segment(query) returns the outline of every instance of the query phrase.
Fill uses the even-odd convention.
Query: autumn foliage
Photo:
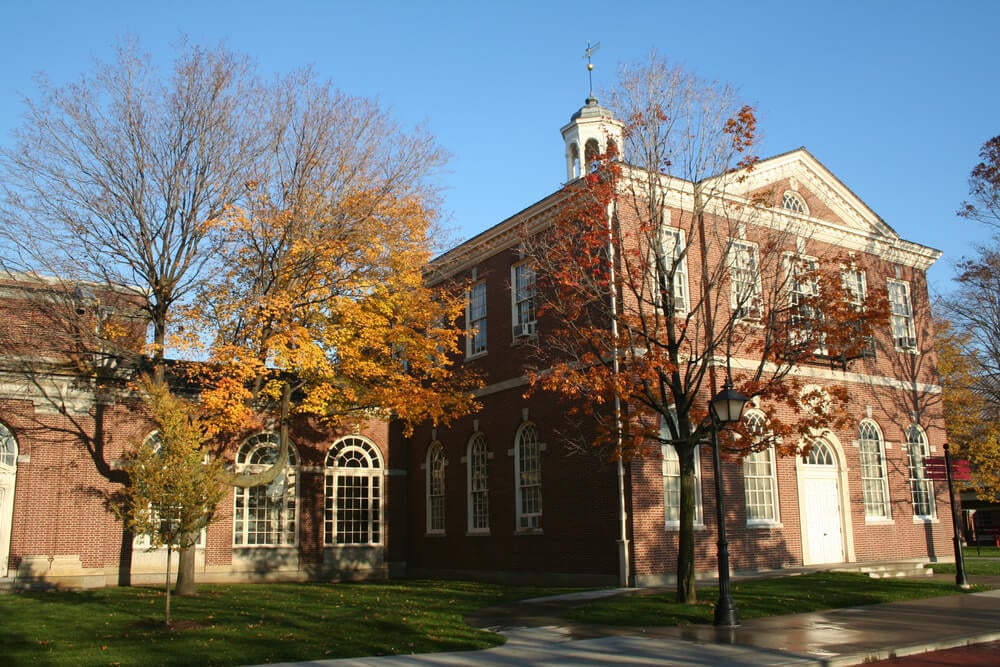
[[[786,258],[766,279],[778,282],[747,305],[760,316],[750,321],[730,313],[729,280],[724,260],[708,270],[717,301],[700,298],[693,285],[690,305],[684,313],[676,312],[672,279],[649,240],[658,237],[657,230],[622,211],[626,199],[620,195],[624,166],[612,156],[602,156],[599,168],[565,189],[565,201],[553,226],[529,243],[539,265],[539,313],[553,328],[539,348],[530,377],[533,389],[552,392],[565,399],[567,414],[586,417],[598,424],[598,436],[586,444],[611,459],[655,455],[663,441],[659,416],[689,422],[690,437],[682,430],[668,438],[696,443],[708,437],[708,386],[702,383],[712,365],[724,375],[726,357],[751,358],[755,366],[730,370],[737,389],[753,399],[767,415],[767,432],[751,434],[738,425],[728,443],[731,455],[776,445],[780,454],[797,453],[824,429],[839,429],[848,423],[846,390],[839,386],[814,386],[795,375],[794,369],[804,364],[845,368],[852,362],[874,355],[874,333],[888,322],[888,303],[884,293],[871,294],[862,302],[852,297],[841,271],[855,267],[851,257],[826,257],[825,267],[811,264],[793,269]],[[787,235],[762,239],[762,254],[790,257],[794,248]],[[624,403],[619,432],[610,404],[616,395]],[[691,243],[681,251],[693,266],[699,249]],[[715,315],[712,333],[706,333],[704,317]]]
[[[694,602],[694,531],[697,445],[712,441],[707,402],[729,378],[764,416],[763,428],[739,424],[721,434],[724,457],[731,460],[771,445],[784,456],[808,449],[817,436],[848,424],[846,388],[830,383],[817,384],[796,371],[807,364],[843,369],[870,354],[875,330],[888,324],[886,295],[860,299],[843,277],[855,262],[850,256],[806,256],[801,249],[809,239],[809,227],[788,222],[771,190],[749,190],[749,178],[758,163],[754,150],[759,137],[755,110],[741,101],[730,86],[700,79],[654,56],[647,62],[623,69],[610,98],[615,117],[624,119],[620,136],[614,136],[616,125],[608,123],[604,155],[588,155],[589,173],[565,186],[552,225],[541,232],[526,231],[521,247],[536,265],[540,325],[529,375],[529,393],[548,392],[562,399],[569,419],[563,437],[575,450],[622,462],[659,457],[661,445],[675,448],[679,467],[678,602]]]

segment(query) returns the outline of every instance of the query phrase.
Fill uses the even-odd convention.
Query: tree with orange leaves
[[[810,232],[806,225],[788,224],[774,208],[772,192],[747,192],[744,183],[756,164],[757,116],[728,86],[702,80],[654,56],[647,63],[625,68],[609,98],[612,110],[624,121],[622,147],[610,141],[608,152],[591,160],[592,172],[566,186],[562,206],[552,226],[523,242],[537,269],[539,314],[552,328],[536,341],[530,391],[551,391],[566,400],[567,413],[596,426],[596,434],[582,431],[578,447],[623,462],[658,454],[662,445],[674,447],[680,467],[677,601],[695,602],[694,533],[697,446],[712,436],[707,402],[729,378],[765,412],[764,430],[740,425],[722,438],[730,458],[774,445],[779,454],[795,453],[818,433],[846,424],[844,387],[810,385],[795,372],[805,363],[832,363],[843,367],[870,353],[875,328],[888,322],[886,297],[857,298],[848,279],[853,260],[847,257],[806,257],[798,248]]]
[[[430,179],[445,157],[424,130],[404,131],[374,102],[345,95],[303,74],[289,80],[278,96],[268,156],[246,180],[244,194],[216,229],[221,241],[218,273],[184,315],[198,336],[189,343],[206,345],[205,362],[196,366],[207,423],[216,434],[236,434],[277,422],[282,428],[276,464],[259,473],[233,475],[231,483],[242,488],[267,484],[282,472],[289,445],[287,423],[293,415],[307,415],[332,428],[355,428],[372,419],[398,420],[406,428],[419,421],[445,422],[472,409],[474,380],[456,372],[453,362],[461,333],[454,323],[463,310],[462,295],[429,290],[422,274],[431,255],[437,222],[435,189]]]

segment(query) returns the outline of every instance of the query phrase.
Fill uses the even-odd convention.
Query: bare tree
[[[141,54],[133,41],[119,47],[117,62],[99,65],[94,74],[61,88],[41,78],[39,99],[26,101],[27,110],[23,127],[15,133],[16,145],[2,152],[5,236],[8,246],[7,258],[31,263],[27,268],[66,278],[99,284],[127,286],[143,299],[152,327],[152,355],[157,361],[163,358],[173,306],[192,292],[213,256],[209,247],[213,227],[244,190],[243,184],[265,147],[260,87],[250,60],[222,49],[210,50],[185,45],[180,49],[168,77],[160,74],[148,55]],[[163,364],[157,364],[157,379],[163,380]]]
[[[447,157],[426,129],[402,129],[378,103],[341,93],[306,69],[263,84],[248,57],[183,45],[168,75],[162,75],[131,41],[120,48],[117,61],[65,88],[42,81],[39,100],[27,100],[27,115],[14,147],[3,152],[3,261],[8,270],[44,272],[66,281],[71,296],[76,284],[89,285],[68,307],[91,313],[109,313],[102,294],[122,292],[142,309],[152,326],[150,353],[156,383],[166,381],[166,351],[213,362],[201,376],[205,429],[216,436],[213,454],[224,455],[226,438],[273,419],[281,421],[282,452],[287,451],[290,413],[371,415],[376,408],[414,422],[468,407],[471,397],[449,384],[446,358],[458,343],[454,321],[460,301],[434,297],[422,284],[422,269],[438,236],[438,190],[431,180]],[[90,316],[85,320],[53,317],[71,327],[93,329],[89,348],[104,350],[113,333],[109,317]],[[285,458],[280,452],[268,471],[230,476],[237,486],[265,485],[281,473]],[[193,592],[193,554],[182,549],[177,593]],[[391,368],[394,374],[376,378],[364,368]],[[309,388],[320,388],[295,407],[289,403]],[[352,375],[343,372],[349,351],[355,355]],[[122,470],[108,480],[128,483]]]
[[[969,187],[972,200],[964,202],[958,212],[960,216],[975,220],[996,228],[1000,228],[1000,134],[985,142],[979,151],[980,162],[975,165],[969,176]]]

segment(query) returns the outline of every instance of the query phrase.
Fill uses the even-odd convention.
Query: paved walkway
[[[753,667],[816,665],[826,667],[855,665],[892,657],[983,642],[1000,640],[1000,589],[987,592],[748,620],[736,628],[693,626],[662,628],[611,628],[568,624],[558,618],[560,612],[583,598],[617,593],[621,591],[602,591],[524,601],[514,605],[484,610],[468,620],[471,624],[499,631],[508,639],[503,646],[480,651],[285,663],[282,667],[399,667],[471,665],[514,666],[679,665]]]

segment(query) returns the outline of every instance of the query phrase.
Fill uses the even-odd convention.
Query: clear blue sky
[[[602,44],[595,57],[595,88],[612,83],[618,63],[640,61],[651,49],[701,75],[733,83],[758,110],[765,135],[762,157],[804,146],[905,238],[946,252],[930,273],[932,291],[948,291],[955,261],[990,236],[986,230],[953,214],[967,194],[967,178],[982,142],[1000,132],[1000,39],[1000,3],[992,0],[886,0],[694,2],[690,0],[608,1],[410,2],[290,0],[275,2],[215,0],[124,1],[6,0],[0,30],[0,142],[21,122],[22,97],[35,95],[34,74],[42,71],[58,83],[76,79],[96,59],[111,60],[117,39],[129,33],[166,65],[172,56],[170,48],[182,34],[203,45],[224,44],[256,57],[263,72],[284,72],[307,63],[347,93],[375,97],[405,124],[425,123],[454,157],[444,178],[450,224],[462,238],[476,234],[558,188],[565,174],[559,130],[588,94],[583,52],[590,40]]]

